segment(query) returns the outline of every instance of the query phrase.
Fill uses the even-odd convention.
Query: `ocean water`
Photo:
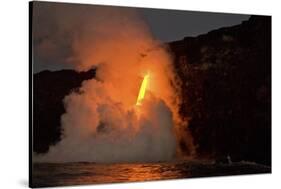
[[[74,185],[99,184],[104,183],[129,182],[141,181],[162,180],[199,177],[233,175],[248,174],[265,173],[271,173],[271,168],[267,166],[246,162],[242,162],[229,164],[205,162],[177,161],[176,162],[164,163],[153,163],[113,164],[80,163],[34,163],[32,167],[32,187],[46,187],[51,186]]]

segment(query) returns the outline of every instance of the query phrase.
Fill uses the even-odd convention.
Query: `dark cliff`
[[[177,71],[182,81],[182,90],[183,102],[181,108],[181,115],[189,117],[189,127],[192,133],[197,150],[197,155],[202,158],[207,157],[220,158],[229,155],[234,161],[247,160],[267,164],[271,164],[271,17],[257,16],[252,16],[249,20],[232,27],[222,28],[197,37],[187,37],[180,41],[170,43],[171,50],[174,55]]]
[[[61,115],[65,112],[63,101],[64,97],[74,90],[80,87],[83,81],[93,78],[95,75],[95,70],[91,70],[87,72],[81,72],[79,73],[72,70],[63,70],[54,72],[48,71],[43,71],[34,75],[33,80],[33,109],[33,150],[38,153],[43,153],[48,151],[50,145],[54,144],[60,140],[61,134],[60,119]]]
[[[248,20],[237,26],[218,29],[197,37],[187,37],[180,41],[169,43],[171,52],[174,56],[177,72],[182,81],[182,92],[183,100],[180,111],[181,116],[189,118],[189,128],[193,136],[198,158],[213,158],[217,159],[229,155],[234,161],[246,160],[271,165],[271,17],[253,16]],[[54,72],[46,71],[35,74],[34,79],[34,151],[40,153],[47,152],[49,146],[60,140],[61,131],[60,124],[60,116],[64,113],[63,98],[81,85],[82,81],[95,77],[95,70],[79,73],[68,70]]]

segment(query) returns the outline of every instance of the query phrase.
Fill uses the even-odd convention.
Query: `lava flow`
[[[147,74],[145,75],[140,88],[139,93],[137,100],[136,105],[141,105],[142,100],[143,101],[145,94],[149,78],[149,74]]]

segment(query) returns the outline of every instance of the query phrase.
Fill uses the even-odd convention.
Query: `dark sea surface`
[[[164,163],[145,163],[123,164],[106,164],[84,163],[33,163],[33,170],[32,187],[46,187],[51,186],[97,184],[104,183],[129,182],[140,181],[175,179],[212,176],[235,175],[244,174],[267,173],[271,173],[271,168],[267,166],[246,162],[233,163],[229,164],[225,163],[196,162],[186,161],[176,161],[178,162]]]

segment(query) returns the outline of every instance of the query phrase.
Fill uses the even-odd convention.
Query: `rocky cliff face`
[[[33,78],[33,119],[33,150],[38,153],[44,153],[48,151],[50,145],[52,145],[59,141],[61,136],[60,117],[65,111],[64,107],[63,102],[64,97],[74,90],[78,89],[83,81],[93,78],[95,75],[95,70],[91,70],[87,72],[78,73],[72,70],[64,70],[60,71],[45,71],[35,74]]]
[[[252,16],[250,20],[236,26],[219,29],[197,37],[187,37],[180,41],[169,43],[171,52],[174,56],[177,71],[182,81],[182,92],[183,100],[180,111],[181,115],[189,119],[189,128],[193,136],[197,151],[197,158],[211,158],[220,159],[229,155],[234,161],[247,160],[267,164],[271,163],[271,17]],[[79,73],[67,70],[53,72],[45,71],[34,75],[34,151],[41,153],[47,152],[49,146],[60,140],[61,131],[60,124],[60,116],[64,113],[63,98],[81,85],[82,81],[95,77],[95,70]]]
[[[189,127],[192,133],[197,149],[197,155],[203,158],[211,157],[219,159],[228,155],[235,160],[247,160],[267,164],[271,164],[271,49],[271,17],[253,16],[249,20],[244,22],[240,25],[219,29],[197,37],[187,37],[180,41],[170,43],[171,52],[174,54],[177,71],[182,81],[182,90],[183,102],[181,108],[181,115],[189,118]]]

